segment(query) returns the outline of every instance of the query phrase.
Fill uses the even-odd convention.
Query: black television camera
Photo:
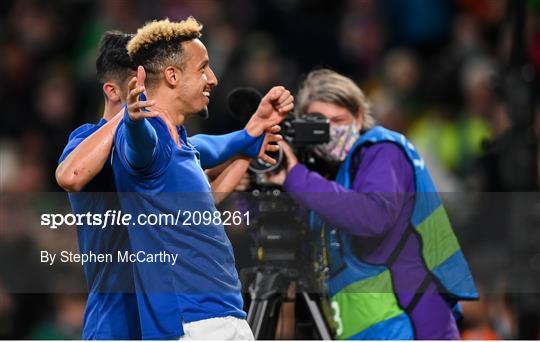
[[[257,234],[257,246],[264,249],[266,262],[281,264],[285,262],[290,262],[296,258],[300,241],[298,233],[303,230],[305,224],[298,216],[298,208],[295,202],[284,193],[280,187],[268,181],[267,177],[270,173],[279,171],[285,164],[285,158],[282,150],[268,154],[278,162],[273,165],[260,159],[252,160],[249,168],[251,172],[250,178],[252,202],[256,207],[257,214],[253,221],[254,226],[258,227]],[[300,162],[306,165],[312,164],[316,158],[312,148],[318,144],[328,143],[330,136],[329,120],[319,113],[309,113],[296,115],[287,117],[281,124],[281,133],[286,141],[294,150]],[[229,109],[233,117],[246,123],[257,109],[262,97],[258,91],[249,87],[235,88],[228,96]]]
[[[328,119],[319,113],[301,113],[286,118],[281,125],[281,132],[286,142],[292,146],[298,156],[300,161],[308,166],[314,162],[314,157],[312,150],[314,145],[327,143],[330,138],[330,127]],[[263,96],[255,89],[248,87],[241,87],[233,90],[228,94],[229,110],[233,116],[241,121],[247,121],[256,110]],[[274,166],[259,159],[252,161],[250,165],[250,170],[257,174],[261,174],[279,170],[284,164],[284,158],[282,150],[269,155],[278,161]]]
[[[316,274],[314,250],[311,241],[310,232],[305,218],[297,204],[278,186],[268,181],[267,176],[272,172],[278,172],[286,163],[283,151],[268,154],[278,162],[274,165],[269,164],[260,159],[252,161],[249,168],[251,172],[251,194],[244,197],[247,206],[253,212],[251,242],[248,246],[241,246],[243,250],[249,250],[252,258],[256,260],[256,266],[242,268],[240,272],[242,281],[249,293],[245,303],[249,303],[248,320],[256,339],[273,339],[280,306],[292,284],[296,284],[299,300],[300,311],[296,316],[297,325],[304,328],[297,330],[302,339],[330,339],[331,337],[317,302],[321,300],[317,294],[322,293]],[[281,132],[285,141],[291,145],[300,162],[311,168],[317,158],[313,151],[314,145],[328,143],[330,136],[330,122],[320,113],[290,115],[281,123]],[[234,118],[246,123],[257,109],[262,97],[258,91],[252,88],[237,88],[228,95],[229,109]]]
[[[301,114],[294,116],[285,119],[281,125],[282,130],[281,132],[285,141],[292,145],[293,148],[298,155],[301,162],[310,165],[310,161],[313,157],[312,148],[314,145],[327,143],[329,140],[329,120],[319,113],[310,113],[308,114]],[[250,170],[256,173],[264,173],[279,170],[285,163],[283,153],[280,149],[278,152],[272,153],[269,155],[278,161],[276,164],[272,165],[259,159],[253,160],[250,165]]]

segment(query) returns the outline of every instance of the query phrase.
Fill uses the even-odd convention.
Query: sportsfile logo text
[[[54,214],[46,213],[41,215],[41,226],[52,229],[56,229],[64,225],[71,226],[90,226],[103,229],[110,226],[142,226],[146,225],[159,226],[209,226],[213,225],[234,226],[250,226],[250,212],[230,211],[193,211],[179,210],[174,214],[142,214],[136,215],[134,220],[132,214],[122,212],[121,210],[108,210],[104,213],[92,213],[88,212],[83,214]]]

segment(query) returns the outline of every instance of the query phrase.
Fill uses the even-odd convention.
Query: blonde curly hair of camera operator
[[[318,101],[335,104],[346,108],[356,117],[361,116],[363,120],[362,129],[368,129],[374,126],[376,122],[371,113],[371,104],[361,89],[349,78],[329,69],[319,69],[309,73],[301,85],[298,93],[297,100],[298,106],[300,113],[306,113],[311,102]]]

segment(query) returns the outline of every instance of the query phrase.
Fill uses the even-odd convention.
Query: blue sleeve
[[[150,128],[148,128],[156,134],[156,142],[154,154],[149,163],[143,168],[137,168],[132,165],[132,161],[128,160],[128,151],[130,148],[127,141],[128,127],[124,120],[121,121],[115,133],[115,155],[120,161],[123,166],[130,174],[147,178],[157,177],[169,166],[175,144],[168,131],[166,124],[158,117],[148,118],[144,120],[149,124]]]
[[[189,142],[199,151],[201,159],[201,165],[203,169],[211,168],[218,165],[239,154],[252,158],[257,157],[264,141],[265,133],[258,137],[253,137],[249,135],[245,129],[222,135],[211,135],[199,134],[189,138]]]
[[[97,130],[97,125],[93,124],[86,124],[79,127],[72,132],[68,138],[68,142],[63,151],[58,161],[59,164],[63,162],[72,151],[83,141],[89,136]]]
[[[126,159],[134,169],[142,169],[146,167],[151,163],[155,156],[158,138],[156,131],[148,121],[148,120],[144,118],[140,120],[134,121],[130,119],[126,107],[124,114],[123,121],[125,125],[125,145],[123,146]]]

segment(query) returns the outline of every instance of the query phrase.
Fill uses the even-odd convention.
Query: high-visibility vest
[[[326,282],[327,289],[333,314],[334,325],[337,339],[414,339],[414,332],[410,318],[404,309],[400,307],[392,285],[391,272],[387,266],[368,264],[357,257],[351,244],[351,235],[342,230],[330,227],[325,228],[323,240],[327,250],[330,275]],[[416,194],[414,206],[410,222],[413,230],[421,239],[423,260],[431,276],[438,284],[439,291],[448,302],[450,307],[456,306],[458,300],[479,298],[471,273],[442,203],[422,158],[404,135],[376,126],[363,134],[355,144],[341,166],[336,179],[337,183],[347,188],[351,186],[350,167],[354,154],[367,144],[391,142],[402,148],[414,169]],[[312,215],[312,228],[321,229],[325,226],[319,218]]]

